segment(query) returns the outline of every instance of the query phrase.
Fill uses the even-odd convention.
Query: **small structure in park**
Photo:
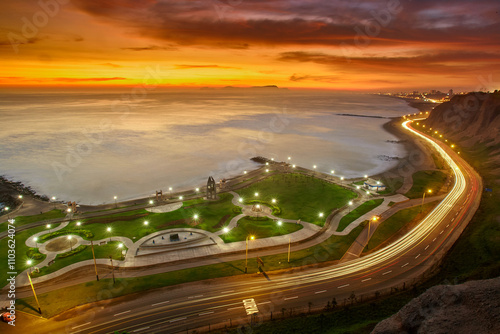
[[[219,188],[221,189],[225,188],[226,183],[226,179],[224,178],[220,180],[219,183]]]
[[[217,198],[216,189],[216,183],[212,176],[211,175],[208,179],[207,186],[207,190],[206,195],[207,199],[215,199]]]
[[[175,234],[170,234],[170,241],[172,242],[176,241],[180,241],[179,235],[177,233]]]
[[[382,183],[379,181],[372,179],[368,178],[364,183],[364,188],[369,190],[378,192],[386,190],[386,186]]]
[[[70,200],[67,204],[69,210],[70,208],[71,212],[76,213],[77,211],[77,206],[76,202],[72,202]]]
[[[262,212],[263,210],[262,206],[259,204],[254,204],[252,208],[252,211],[257,212]]]
[[[161,189],[160,191],[156,191],[156,200],[157,202],[162,201],[163,201],[163,193]]]

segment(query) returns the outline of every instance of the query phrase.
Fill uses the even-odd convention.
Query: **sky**
[[[0,87],[87,86],[125,86],[206,87],[277,85],[281,87],[342,90],[381,91],[423,90],[427,89],[492,90],[500,88],[500,2],[496,0],[465,1],[461,0],[393,0],[385,1],[327,0],[178,0],[9,0],[0,2]]]

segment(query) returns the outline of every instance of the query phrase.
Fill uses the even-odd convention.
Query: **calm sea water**
[[[309,168],[316,164],[318,170],[328,172],[333,169],[338,176],[352,177],[380,172],[394,166],[395,161],[384,161],[380,156],[405,156],[403,145],[387,142],[396,138],[382,130],[382,125],[389,119],[367,118],[338,115],[347,114],[389,117],[400,116],[413,110],[403,101],[374,95],[268,89],[235,89],[168,91],[152,91],[141,95],[129,88],[122,91],[87,92],[76,91],[61,93],[46,92],[0,93],[0,174],[29,185],[42,194],[85,204],[97,204],[113,201],[113,195],[122,200],[151,195],[155,190],[182,189],[203,185],[210,174],[216,179],[236,175],[257,166],[248,159],[258,155],[285,161],[289,155],[292,163]]]

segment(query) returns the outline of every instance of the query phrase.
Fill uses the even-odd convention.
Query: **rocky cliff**
[[[472,281],[459,285],[446,285],[434,286],[418,297],[412,300],[397,313],[389,318],[379,323],[373,330],[371,334],[431,333],[435,334],[446,333],[465,334],[476,333],[500,333],[500,278],[479,281]]]
[[[484,93],[477,92],[464,95],[456,95],[451,100],[436,107],[430,114],[428,119],[425,123],[430,127],[439,130],[462,145],[469,146],[473,145],[479,142],[491,146],[500,143],[500,92],[490,93]]]

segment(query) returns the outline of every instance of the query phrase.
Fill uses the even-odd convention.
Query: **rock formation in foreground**
[[[471,334],[500,333],[500,277],[493,279],[478,281],[472,281],[459,285],[446,285],[434,286],[418,297],[412,300],[397,313],[389,318],[382,321],[376,326],[372,332],[378,334],[408,333],[443,334],[447,333],[462,334]]]

